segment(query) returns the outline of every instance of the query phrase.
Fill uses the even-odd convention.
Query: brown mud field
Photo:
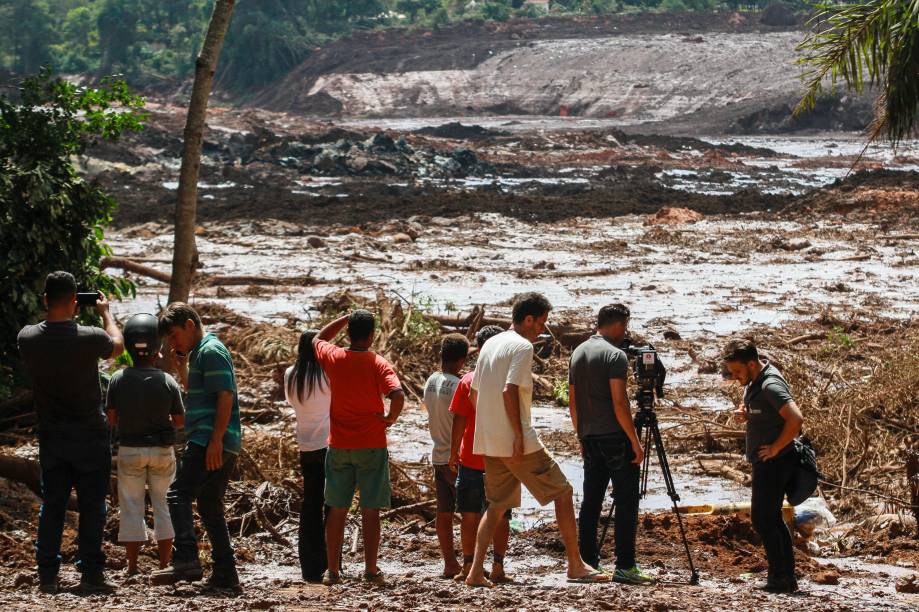
[[[431,105],[434,111],[374,120],[371,112],[320,120],[301,113],[329,98],[302,99],[318,81],[353,73],[371,55],[382,75],[481,69],[493,60],[442,51],[453,49],[512,52],[528,41],[537,59],[551,41],[601,39],[636,49],[704,48],[737,49],[745,40],[719,37],[763,35],[763,48],[784,49],[800,26],[775,28],[723,17],[547,21],[503,25],[469,24],[439,31],[362,34],[342,47],[366,49],[339,65],[319,52],[264,107],[210,109],[198,195],[198,272],[191,300],[233,354],[240,384],[245,449],[226,501],[244,589],[238,597],[202,592],[193,586],[150,587],[145,576],[123,577],[124,551],[116,545],[117,511],[110,514],[105,546],[117,595],[83,598],[73,589],[76,513],[69,513],[64,548],[66,592],[51,598],[38,596],[32,549],[39,499],[27,485],[0,477],[0,603],[5,609],[218,610],[443,609],[866,610],[917,609],[919,548],[904,464],[919,439],[919,143],[866,148],[859,133],[827,131],[801,136],[774,129],[786,114],[774,113],[773,98],[740,88],[735,93],[756,130],[710,130],[722,109],[694,103],[665,116],[609,117],[597,108],[591,117],[558,117],[556,97],[494,109]],[[437,578],[441,566],[433,527],[430,443],[418,395],[436,364],[436,342],[447,330],[471,334],[483,323],[507,324],[512,295],[524,290],[543,291],[554,305],[549,325],[558,342],[536,369],[535,426],[580,496],[580,452],[561,398],[570,350],[587,335],[598,306],[619,300],[631,306],[634,340],[654,343],[669,370],[665,396],[657,407],[701,584],[688,586],[688,566],[662,479],[654,465],[639,524],[638,561],[661,581],[653,587],[568,585],[553,515],[527,496],[516,514],[507,565],[516,582],[482,591]],[[381,588],[361,582],[360,522],[352,515],[345,535],[345,584],[330,588],[302,583],[296,557],[300,486],[292,411],[284,401],[278,378],[292,359],[299,330],[316,327],[358,304],[374,310],[382,324],[375,349],[394,362],[408,394],[407,410],[389,432],[395,507],[385,515],[381,564],[389,583]],[[741,391],[723,380],[717,357],[720,344],[736,333],[752,336],[790,380],[826,478],[810,516],[795,516],[801,595],[768,595],[752,588],[765,571],[762,547],[741,505],[749,499],[749,466],[742,458],[743,430],[729,417]],[[107,267],[136,281],[137,297],[113,306],[117,318],[160,309],[167,296],[184,110],[166,99],[150,100],[148,128],[115,144],[97,146],[78,162],[84,175],[101,183],[121,205],[106,236],[114,254]],[[0,406],[0,455],[23,460],[25,482],[34,485],[34,418],[26,394]],[[830,104],[812,126],[839,131],[840,109]],[[623,27],[655,40],[622,42]],[[154,569],[153,550],[142,556],[142,570]],[[419,49],[400,66],[392,63],[414,45]]]

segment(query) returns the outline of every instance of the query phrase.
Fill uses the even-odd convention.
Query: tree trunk
[[[173,263],[169,298],[169,302],[187,301],[197,261],[197,251],[195,241],[195,231],[197,196],[197,183],[199,172],[202,142],[208,102],[218,61],[226,32],[231,18],[235,0],[216,0],[203,45],[196,62],[194,83],[185,125],[182,159],[176,207]]]

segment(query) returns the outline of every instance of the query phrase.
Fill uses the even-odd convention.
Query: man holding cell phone
[[[52,594],[58,591],[58,574],[61,562],[60,550],[66,509],[72,490],[76,488],[80,515],[77,565],[82,575],[80,585],[83,592],[110,592],[115,587],[104,579],[105,556],[101,548],[107,510],[105,498],[109,487],[112,461],[109,428],[104,414],[98,362],[121,354],[124,349],[123,337],[109,310],[109,303],[105,296],[97,292],[92,303],[103,321],[104,329],[79,325],[74,321],[79,305],[75,277],[68,272],[56,271],[46,277],[43,298],[47,311],[46,319],[38,324],[25,326],[16,337],[31,382],[38,419],[39,453],[43,499],[40,511],[36,550],[40,589],[44,593]]]

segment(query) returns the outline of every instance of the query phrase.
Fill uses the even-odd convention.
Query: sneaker
[[[59,590],[59,579],[55,577],[51,579],[44,579],[40,580],[39,587],[40,593],[51,595],[57,594]]]
[[[151,575],[151,583],[154,585],[170,585],[180,581],[193,582],[202,580],[203,576],[203,571],[198,561],[175,561],[166,568],[154,571]]]
[[[84,593],[111,593],[118,589],[116,585],[106,580],[102,572],[85,574],[81,578],[79,588]]]
[[[241,591],[240,583],[236,569],[232,569],[223,571],[214,571],[207,579],[199,584],[203,588],[215,590],[234,591]]]
[[[791,594],[798,591],[798,587],[796,579],[793,577],[788,578],[778,578],[772,581],[767,581],[767,584],[763,588],[766,592],[781,594]]]
[[[654,583],[654,577],[648,574],[636,565],[628,569],[616,569],[613,575],[613,581],[618,583],[638,585],[646,585]]]
[[[342,582],[342,578],[340,573],[335,573],[330,570],[326,570],[322,579],[322,584],[326,586],[332,586],[338,584]]]

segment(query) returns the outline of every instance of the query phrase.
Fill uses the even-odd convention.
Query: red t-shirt
[[[484,457],[473,453],[473,448],[475,431],[476,407],[469,399],[469,395],[474,372],[469,372],[463,376],[457,386],[449,408],[450,412],[467,417],[459,454],[459,463],[465,467],[485,471]]]
[[[329,446],[341,449],[387,448],[386,424],[375,416],[384,414],[383,398],[402,386],[391,364],[384,358],[371,351],[357,351],[347,350],[325,341],[320,340],[314,344],[317,358],[329,380],[331,393]]]

